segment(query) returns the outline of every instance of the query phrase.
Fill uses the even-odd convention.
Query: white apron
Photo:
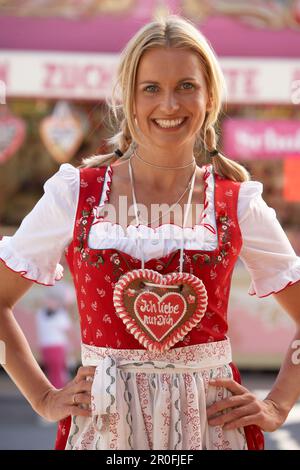
[[[163,353],[137,349],[115,349],[82,345],[82,365],[87,366],[96,366],[91,398],[92,417],[72,416],[72,422],[66,446],[67,450],[182,450],[246,450],[247,446],[244,429],[224,430],[219,426],[208,426],[206,408],[210,405],[230,395],[230,392],[222,387],[215,387],[208,384],[209,380],[215,378],[233,378],[232,370],[229,364],[232,360],[229,340],[227,340],[171,349]]]

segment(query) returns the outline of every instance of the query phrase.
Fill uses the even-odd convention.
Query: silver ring
[[[76,392],[73,396],[72,400],[72,404],[75,405],[77,405],[78,404],[76,400]]]

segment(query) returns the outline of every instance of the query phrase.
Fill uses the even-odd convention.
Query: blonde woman
[[[223,78],[216,57],[204,37],[192,24],[174,15],[145,25],[130,41],[122,54],[112,106],[120,130],[111,140],[118,149],[110,155],[89,157],[79,169],[65,163],[45,185],[45,194],[12,237],[4,237],[1,242],[0,323],[1,339],[6,343],[7,357],[5,368],[37,413],[51,421],[60,421],[56,449],[263,449],[262,431],[274,431],[284,422],[300,392],[300,369],[293,355],[295,342],[291,344],[276,382],[265,400],[259,400],[240,384],[238,371],[232,363],[226,318],[231,275],[239,255],[252,275],[250,292],[260,297],[273,294],[298,325],[295,340],[299,339],[300,309],[300,263],[279,224],[274,213],[261,198],[262,184],[250,181],[246,169],[218,153],[214,127],[220,111],[223,91]],[[12,314],[12,307],[34,282],[51,285],[63,276],[59,261],[65,250],[77,293],[82,335],[82,364],[75,378],[62,389],[54,389],[40,370]]]

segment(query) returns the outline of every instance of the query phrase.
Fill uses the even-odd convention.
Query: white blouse
[[[63,268],[59,263],[65,249],[72,240],[79,194],[80,180],[79,169],[69,164],[61,164],[59,171],[44,183],[44,194],[32,210],[23,220],[19,228],[12,237],[4,236],[0,242],[0,259],[4,261],[9,268],[38,283],[46,285],[52,285],[63,276]],[[263,187],[260,182],[249,181],[241,183],[238,202],[238,219],[243,240],[240,257],[250,274],[252,280],[248,294],[262,297],[279,291],[289,284],[300,280],[300,257],[297,257],[285,233],[278,222],[274,209],[268,207],[261,196]],[[160,258],[180,248],[182,227],[165,223],[156,229],[142,225],[137,228],[131,225],[125,230],[119,225],[107,222],[93,224],[90,231],[88,243],[91,248],[115,248],[141,260],[136,238],[138,233],[142,233],[142,243],[145,261],[154,258]],[[217,245],[217,241],[214,200],[214,179],[211,170],[207,180],[206,196],[208,204],[206,211],[205,223],[210,225],[210,229],[200,224],[194,227],[184,229],[185,249],[213,250]],[[102,194],[99,194],[99,207],[105,203],[110,181],[109,171],[106,171]]]

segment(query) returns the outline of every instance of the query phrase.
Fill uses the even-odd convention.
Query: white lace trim
[[[214,178],[211,169],[211,165],[207,168],[209,173],[206,181],[206,198],[207,206],[205,210],[205,216],[201,224],[197,224],[193,227],[187,227],[183,228],[175,224],[163,224],[155,228],[144,225],[137,226],[129,225],[125,228],[122,225],[100,220],[94,217],[88,240],[89,247],[93,249],[102,249],[115,248],[123,251],[124,245],[126,243],[126,251],[134,257],[136,254],[136,242],[137,238],[143,238],[145,246],[144,248],[147,253],[147,259],[153,258],[153,252],[152,245],[156,245],[156,252],[161,252],[164,245],[164,253],[167,254],[180,246],[183,230],[186,242],[185,245],[186,249],[213,250],[217,247],[217,236],[214,201]],[[102,208],[107,197],[111,181],[111,172],[107,170],[102,193],[99,205]]]

